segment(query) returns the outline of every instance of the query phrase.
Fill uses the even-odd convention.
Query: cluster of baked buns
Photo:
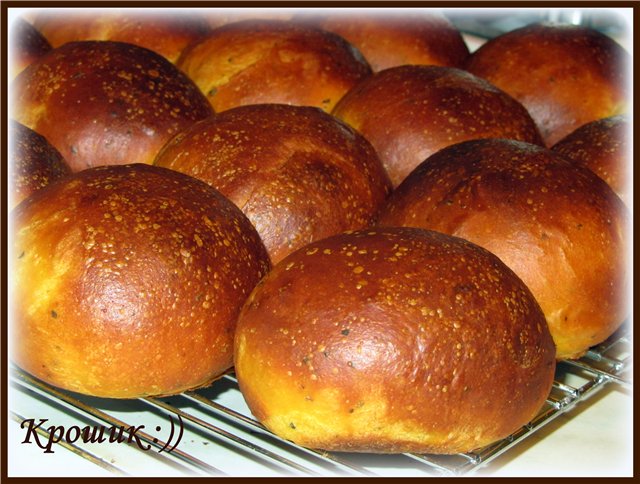
[[[276,434],[304,446],[335,451],[449,453],[471,451],[507,436],[536,416],[550,393],[557,360],[577,358],[612,335],[629,316],[630,264],[629,53],[604,33],[582,26],[537,23],[505,33],[470,51],[464,37],[444,15],[435,11],[359,11],[343,17],[334,12],[220,11],[213,9],[171,11],[32,11],[14,24],[11,39],[11,212],[10,258],[11,356],[15,364],[48,383],[73,391],[111,399],[173,394],[207,385],[233,367],[251,413]]]

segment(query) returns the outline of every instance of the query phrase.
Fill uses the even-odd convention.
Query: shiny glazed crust
[[[534,24],[529,26],[511,31],[492,39],[481,46],[469,59],[466,69],[474,74],[486,79],[515,98],[525,106],[537,124],[545,143],[549,147],[582,125],[595,120],[623,113],[630,107],[625,78],[630,67],[630,58],[624,49],[611,38],[595,30],[577,26],[561,25]]]
[[[361,133],[371,142],[384,164],[395,187],[420,163],[438,150],[454,143],[471,139],[496,137],[511,138],[534,143],[542,143],[535,124],[524,108],[514,99],[483,80],[459,69],[439,66],[400,66],[379,72],[358,84],[335,107],[333,114],[349,124]]]
[[[12,114],[15,119],[42,135],[60,152],[74,171],[101,165],[140,163],[152,163],[156,154],[170,138],[196,121],[212,115],[214,111],[191,80],[165,59],[152,51],[126,43],[85,41],[69,43],[53,50],[23,71],[13,82]]]
[[[551,149],[574,162],[587,167],[608,183],[623,201],[629,205],[632,187],[631,146],[629,139],[631,135],[629,120],[623,115],[597,120],[580,127],[555,144]]]
[[[409,15],[391,12],[377,15],[354,14],[350,15],[333,14],[324,16],[320,14],[301,15],[298,21],[302,21],[340,35],[360,51],[375,72],[396,66],[412,64],[449,66],[462,68],[470,52],[460,33],[444,16],[436,14],[427,14],[421,15],[413,13]]]
[[[442,234],[411,228],[378,228],[342,234],[310,244],[285,258],[260,282],[241,311],[235,339],[235,369],[241,389],[252,413],[274,433],[304,446],[335,451],[396,453],[401,452],[451,453],[471,450],[507,436],[536,415],[549,393],[555,370],[555,349],[540,308],[525,285],[493,255],[465,241]]]
[[[32,130],[12,120],[9,125],[11,142],[9,162],[10,166],[11,193],[10,206],[12,208],[37,190],[46,186],[50,183],[71,174],[71,169],[56,149],[48,143],[46,139]]]
[[[548,149],[510,140],[475,140],[449,147],[432,156],[417,168],[393,193],[380,215],[380,224],[422,227],[462,237],[490,250],[511,268],[530,288],[544,312],[556,345],[558,359],[579,357],[590,347],[604,340],[615,331],[629,314],[627,296],[630,280],[630,268],[627,260],[629,215],[623,203],[606,183],[589,170],[572,164]]]
[[[44,11],[34,16],[33,23],[55,48],[68,42],[89,40],[126,42],[152,50],[161,55],[174,64],[185,47],[206,35],[210,31],[209,22],[197,15],[180,13],[175,10],[169,14],[163,14],[158,12],[139,14],[128,12],[112,12],[102,11],[98,14],[89,11],[56,13]]]
[[[193,44],[183,52],[178,65],[200,88],[217,112],[246,104],[276,103],[314,106],[329,112],[339,99],[360,80],[370,75],[371,69],[359,52],[339,36],[322,30],[304,27],[277,20],[246,20],[225,25],[216,29],[202,41]]]
[[[23,19],[17,18],[11,25],[11,43],[12,47],[10,53],[11,58],[10,69],[10,79],[13,79],[29,65],[52,49],[52,47],[45,37],[31,24]]]
[[[382,165],[373,148],[363,137],[348,126],[318,108],[282,105],[251,105],[232,109],[198,123],[172,140],[160,153],[155,163],[196,177],[215,187],[242,209],[260,233],[274,263],[296,249],[312,241],[350,229],[358,229],[369,225],[390,191],[390,183]]]
[[[69,390],[103,397],[122,398],[169,394],[205,385],[232,365],[233,335],[240,306],[269,267],[268,256],[254,228],[238,209],[207,184],[170,170],[140,164],[91,168],[43,188],[16,208],[13,215],[15,234],[12,241],[12,361],[42,380]]]

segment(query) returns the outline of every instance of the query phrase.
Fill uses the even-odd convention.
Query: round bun
[[[630,60],[626,51],[612,39],[593,29],[571,25],[534,24],[505,33],[490,40],[480,47],[469,59],[466,69],[474,74],[486,79],[521,102],[528,110],[538,126],[547,146],[551,146],[565,136],[586,123],[625,112],[630,100],[626,81]]]
[[[21,18],[17,18],[11,25],[11,32],[10,69],[10,79],[13,79],[29,65],[50,51],[52,47],[45,37],[30,23]]]
[[[33,23],[55,48],[69,42],[90,40],[127,42],[152,50],[175,63],[185,47],[206,35],[210,30],[208,22],[199,15],[179,13],[175,9],[170,13],[162,13],[158,11],[142,13],[136,12],[101,10],[98,15],[90,10],[61,12],[41,11],[34,16]]]
[[[93,168],[76,173],[35,193],[14,210],[15,233],[12,250],[13,280],[12,360],[19,366],[44,381],[69,390],[102,397],[125,398],[176,393],[207,384],[232,365],[233,335],[239,310],[258,280],[269,270],[268,257],[257,233],[238,208],[205,183],[170,170],[141,164]]]
[[[388,68],[409,64],[437,65],[462,68],[470,52],[460,32],[443,15],[435,13],[410,15],[386,12],[382,14],[369,13],[317,15],[319,14],[301,15],[300,20],[337,34],[344,38],[361,52],[375,72]]]
[[[348,123],[361,133],[371,142],[384,164],[394,186],[398,185],[416,166],[433,153],[454,143],[470,139],[498,137],[511,138],[534,143],[541,143],[535,124],[524,108],[514,99],[483,80],[456,68],[437,66],[400,66],[379,72],[358,84],[335,107],[333,114]]]
[[[329,112],[338,100],[353,86],[371,73],[371,69],[359,52],[339,36],[319,29],[308,28],[277,20],[246,20],[225,25],[216,29],[205,39],[186,48],[177,65],[201,88],[217,112],[246,104],[276,103],[314,106]]]
[[[630,125],[628,119],[624,116],[620,115],[594,121],[582,126],[561,140],[552,147],[553,151],[576,163],[586,166],[609,184],[622,200],[629,204],[632,188],[630,183],[632,178],[631,165]]]
[[[357,229],[370,225],[390,190],[390,183],[375,150],[363,137],[348,126],[318,108],[272,104],[244,106],[226,111],[196,124],[170,141],[156,158],[156,164],[194,176],[215,187],[242,209],[260,233],[274,263],[296,249],[312,241],[350,229]]]
[[[558,359],[579,357],[590,347],[603,341],[617,329],[628,315],[627,295],[629,286],[630,268],[627,258],[627,226],[629,217],[625,205],[607,184],[588,169],[573,164],[548,149],[516,141],[495,139],[468,141],[442,150],[421,164],[393,193],[380,215],[380,225],[423,227],[465,238],[493,252],[512,269],[528,285],[544,312],[556,345]]]
[[[235,369],[240,388],[252,413],[271,431],[302,446],[335,451],[392,453],[455,453],[476,449],[508,435],[535,417],[550,391],[555,369],[555,349],[541,310],[526,286],[496,256],[462,239],[417,228],[385,228],[342,234],[310,244],[281,261],[258,285],[241,311],[235,339]]]
[[[156,154],[170,138],[196,121],[212,115],[213,111],[205,98],[195,85],[171,63],[152,51],[130,44],[106,41],[71,42],[53,50],[23,71],[13,82],[13,117],[26,126],[43,135],[63,156],[74,171],[100,165],[136,163],[152,163]]]
[[[10,194],[11,198],[9,206],[12,208],[34,192],[46,186],[52,182],[65,177],[71,174],[71,170],[59,152],[41,135],[11,119],[9,126],[11,143],[9,162],[10,170],[11,190]]]

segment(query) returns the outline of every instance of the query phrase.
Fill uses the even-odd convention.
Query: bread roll
[[[631,162],[630,125],[627,117],[620,115],[593,121],[580,127],[555,144],[551,149],[574,162],[587,167],[608,183],[623,201],[629,205],[631,198],[631,185],[632,175]]]
[[[296,249],[312,241],[350,229],[356,229],[370,225],[390,190],[389,180],[373,147],[357,132],[318,108],[272,104],[244,106],[232,109],[200,122],[177,136],[161,151],[155,163],[196,177],[215,187],[242,209],[260,233],[274,263]]]
[[[534,24],[505,33],[490,40],[480,47],[469,59],[466,69],[474,74],[486,79],[518,100],[526,107],[537,124],[547,146],[551,146],[582,125],[595,120],[623,113],[630,107],[630,89],[627,83],[630,61],[628,53],[611,38],[595,30],[583,26],[547,24]]]
[[[325,14],[321,13],[301,14],[296,20],[333,32],[343,37],[361,52],[375,72],[388,68],[408,64],[417,64],[462,67],[470,53],[461,34],[446,17],[438,13],[424,13],[393,11],[391,12],[374,12],[362,13],[358,12]]]
[[[214,30],[207,38],[188,47],[178,62],[178,66],[195,81],[217,112],[248,104],[274,103],[315,106],[329,112],[338,100],[358,81],[370,75],[371,69],[359,52],[339,36],[322,30],[303,27],[277,20],[246,20],[225,25]]]
[[[130,44],[106,41],[100,42],[87,41],[69,43],[52,51],[31,65],[13,81],[12,116],[23,124],[44,136],[63,156],[74,171],[101,165],[140,162],[150,164],[159,150],[170,138],[196,121],[212,115],[213,111],[205,98],[188,78],[164,58],[149,50]]]
[[[420,163],[431,154],[451,144],[470,139],[496,137],[511,138],[534,143],[541,143],[535,124],[524,108],[514,99],[483,80],[458,69],[438,66],[400,66],[379,72],[360,83],[347,94],[334,109],[333,114],[355,128],[371,142],[385,166],[395,187]]]
[[[208,22],[198,14],[181,11],[174,9],[163,12],[159,10],[147,11],[100,10],[98,14],[90,9],[70,11],[59,11],[42,10],[34,16],[33,22],[54,47],[58,47],[68,42],[89,40],[126,42],[155,51],[174,64],[185,47],[206,35],[210,30]]]
[[[232,365],[233,334],[240,307],[269,266],[267,254],[254,228],[234,205],[205,183],[170,170],[141,164],[102,167],[85,170],[38,191],[14,209],[15,233],[12,242],[12,359],[18,366],[49,383],[69,390],[102,397],[123,398],[170,394],[206,385]]]
[[[497,257],[470,243],[444,234],[409,228],[380,228],[342,234],[310,244],[281,261],[256,288],[241,311],[235,339],[235,370],[241,390],[252,413],[271,431],[302,446],[335,451],[393,453],[410,452],[446,454],[469,451],[509,435],[535,417],[549,393],[555,372],[554,346],[540,308],[526,286]]]
[[[9,125],[11,143],[9,160],[10,176],[10,207],[12,208],[37,190],[46,186],[52,182],[65,177],[71,174],[71,169],[57,150],[47,142],[45,138],[28,128],[15,121],[11,120]]]
[[[392,194],[380,215],[381,225],[422,227],[462,237],[482,246],[497,255],[528,285],[544,312],[556,345],[558,359],[578,358],[590,347],[603,341],[615,331],[629,314],[627,295],[630,282],[630,268],[627,256],[629,215],[623,203],[606,183],[586,168],[574,165],[548,149],[516,141],[495,139],[467,141],[444,149],[425,161]]]
[[[12,80],[29,65],[51,50],[53,48],[44,37],[33,25],[21,18],[17,18],[11,25],[11,47],[9,51],[10,59],[10,73],[9,78]]]

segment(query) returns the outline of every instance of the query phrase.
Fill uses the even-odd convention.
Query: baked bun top
[[[47,40],[32,24],[21,18],[17,18],[11,25],[10,36],[11,41],[10,62],[10,79],[13,79],[29,65],[52,49],[51,45]]]
[[[235,369],[240,387],[253,414],[269,428],[285,438],[308,447],[340,451],[450,453],[472,450],[509,435],[534,417],[548,395],[553,380],[555,348],[539,306],[523,282],[493,254],[459,238],[418,228],[372,228],[338,235],[309,244],[281,261],[258,285],[241,311],[235,339]]]
[[[96,166],[137,162],[150,164],[159,150],[170,138],[196,121],[212,115],[213,111],[205,98],[192,81],[167,60],[150,50],[127,43],[104,41],[70,42],[53,50],[23,71],[13,82],[12,116],[18,121],[44,136],[63,156],[74,171]]]
[[[11,143],[9,161],[11,186],[9,207],[12,208],[37,190],[46,186],[50,183],[71,174],[71,169],[58,151],[41,135],[11,119],[9,126]]]
[[[630,139],[631,135],[629,119],[625,116],[620,115],[593,121],[580,127],[562,139],[552,147],[554,151],[576,163],[586,166],[609,184],[625,203],[629,204],[632,190],[632,156]]]
[[[199,15],[192,13],[185,13],[174,10],[170,13],[158,11],[142,12],[118,11],[108,11],[102,10],[98,13],[86,11],[59,12],[43,11],[36,14],[33,19],[34,24],[55,48],[69,42],[91,40],[103,41],[107,40],[130,43],[152,50],[161,55],[174,64],[185,47],[201,38],[210,31],[209,23]]]
[[[502,259],[529,287],[543,309],[556,344],[559,358],[573,358],[581,355],[590,347],[603,341],[615,331],[629,314],[628,295],[630,276],[628,264],[628,212],[624,204],[608,185],[588,169],[571,163],[549,149],[513,140],[489,139],[467,141],[441,150],[422,163],[394,192],[380,214],[381,225],[402,225],[427,228],[465,238],[489,250]]]
[[[629,53],[612,39],[596,30],[581,26],[538,23],[507,32],[488,41],[470,56],[466,69],[474,74],[484,78],[512,96],[524,105],[538,125],[546,145],[550,146],[579,127],[592,121],[626,112],[630,106],[630,87],[627,80],[631,64]]]
[[[399,66],[379,72],[361,82],[342,98],[332,113],[348,123],[365,136],[373,145],[385,166],[395,187],[420,163],[433,153],[451,144],[470,139],[498,137],[511,138],[534,143],[542,143],[535,124],[523,106],[507,94],[480,78],[456,68],[437,66]]]
[[[174,171],[142,164],[97,167],[79,172],[39,190],[14,209],[15,236],[12,241],[13,287],[12,359],[21,368],[50,383],[74,391],[110,398],[128,398],[175,393],[208,384],[232,365],[233,333],[240,308],[257,282],[269,269],[269,259],[256,231],[237,207],[205,183]]]
[[[178,66],[195,81],[217,112],[248,104],[274,103],[315,106],[329,112],[336,103],[351,87],[371,73],[370,67],[359,52],[338,35],[318,29],[306,27],[279,20],[246,20],[228,24],[213,30],[204,40],[195,43],[186,49],[178,62]]]
[[[340,35],[360,51],[371,66],[374,72],[401,65],[412,64],[435,65],[457,67],[462,68],[470,52],[461,34],[445,16],[437,13],[414,13],[408,14],[396,11],[380,13],[361,13],[301,14],[293,19]]]
[[[312,241],[347,230],[369,226],[390,190],[390,183],[381,162],[371,144],[352,128],[318,108],[270,104],[243,106],[229,110],[200,122],[178,135],[165,146],[154,163],[197,177],[218,189],[244,211],[261,235],[274,263],[292,251]]]

